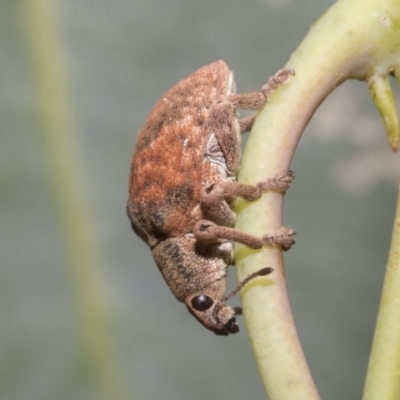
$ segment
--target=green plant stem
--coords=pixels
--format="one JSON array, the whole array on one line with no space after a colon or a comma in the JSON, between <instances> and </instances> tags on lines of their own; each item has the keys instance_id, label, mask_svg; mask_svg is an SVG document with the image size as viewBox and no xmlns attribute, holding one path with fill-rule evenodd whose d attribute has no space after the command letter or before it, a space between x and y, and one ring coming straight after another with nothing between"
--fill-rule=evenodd
<instances>
[{"instance_id":1,"label":"green plant stem","mask_svg":"<svg viewBox=\"0 0 400 400\"><path fill-rule=\"evenodd\" d=\"M289 169L292 158L305 126L321 102L343 81L351 78L366 80L375 74L398 70L400 63L400 8L398 0L342 0L334 4L322 18L315 24L299 47L293 54L286 66L295 70L296 76L285 86L278 89L256 119L243 156L239 178L241 182L254 184ZM245 319L256 360L262 379L270 400L310 400L319 398L303 353L296 331L287 295L282 254L276 247L264 248L258 252L237 244L235 257L239 282L253 272L268 266L275 268L275 272L267 277L247 285L241 292ZM238 200L236 208L238 215L236 227L241 230L259 236L279 228L282 224L283 196L275 192L267 192L258 202L248 203Z\"/></svg>"},{"instance_id":2,"label":"green plant stem","mask_svg":"<svg viewBox=\"0 0 400 400\"><path fill-rule=\"evenodd\" d=\"M369 90L377 108L382 117L391 147L393 151L397 151L399 146L400 138L400 126L393 94L387 73L381 75L377 72L368 80Z\"/></svg>"},{"instance_id":3,"label":"green plant stem","mask_svg":"<svg viewBox=\"0 0 400 400\"><path fill-rule=\"evenodd\" d=\"M392 240L384 283L379 313L372 347L364 393L363 400L373 400L377 399L394 400L398 400L400 393L400 191L397 203L397 208L392 236Z\"/></svg>"},{"instance_id":4,"label":"green plant stem","mask_svg":"<svg viewBox=\"0 0 400 400\"><path fill-rule=\"evenodd\" d=\"M67 82L58 29L59 23L56 18L53 1L49 0L25 0L29 43L32 53L36 76L39 115L42 126L43 137L48 150L50 171L64 236L70 269L80 320L82 347L90 374L99 392L97 398L113 400L126 398L121 377L117 366L111 333L110 305L106 289L101 279L100 267L101 263L99 247L95 239L95 226L90 212L92 208L85 191L83 156L72 117L70 96L67 89Z\"/></svg>"}]
</instances>

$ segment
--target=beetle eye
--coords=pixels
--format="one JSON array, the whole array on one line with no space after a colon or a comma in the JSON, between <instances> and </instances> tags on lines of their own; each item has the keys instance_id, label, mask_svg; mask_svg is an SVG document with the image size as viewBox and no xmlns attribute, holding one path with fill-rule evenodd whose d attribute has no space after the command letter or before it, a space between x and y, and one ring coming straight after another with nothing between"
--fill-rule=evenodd
<instances>
[{"instance_id":1,"label":"beetle eye","mask_svg":"<svg viewBox=\"0 0 400 400\"><path fill-rule=\"evenodd\" d=\"M211 297L204 295L200 295L195 297L194 297L191 302L193 308L198 311L205 311L209 309L214 303L213 299Z\"/></svg>"}]
</instances>

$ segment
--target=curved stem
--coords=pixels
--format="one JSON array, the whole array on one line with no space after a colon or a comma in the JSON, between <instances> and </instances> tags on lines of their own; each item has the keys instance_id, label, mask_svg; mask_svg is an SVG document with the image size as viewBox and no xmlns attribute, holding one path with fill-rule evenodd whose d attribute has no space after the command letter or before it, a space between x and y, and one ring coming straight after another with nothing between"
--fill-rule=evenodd
<instances>
[{"instance_id":1,"label":"curved stem","mask_svg":"<svg viewBox=\"0 0 400 400\"><path fill-rule=\"evenodd\" d=\"M285 67L295 69L296 76L285 86L278 89L256 120L242 159L239 181L251 184L257 183L288 169L304 128L320 103L343 81L350 78L367 79L378 71L393 71L400 62L400 8L397 0L340 0L314 25ZM260 373L270 399L310 400L319 398L300 345L287 296L282 254L275 248L265 248L260 251L253 251L237 244L236 259L238 281L257 270L266 267L272 267L277 270L268 277L268 284L261 286L255 282L246 286L241 294L245 319ZM238 215L236 227L241 230L259 236L279 228L282 224L281 216L283 199L279 193L270 192L254 203L249 204L238 200L236 208Z\"/></svg>"}]
</instances>

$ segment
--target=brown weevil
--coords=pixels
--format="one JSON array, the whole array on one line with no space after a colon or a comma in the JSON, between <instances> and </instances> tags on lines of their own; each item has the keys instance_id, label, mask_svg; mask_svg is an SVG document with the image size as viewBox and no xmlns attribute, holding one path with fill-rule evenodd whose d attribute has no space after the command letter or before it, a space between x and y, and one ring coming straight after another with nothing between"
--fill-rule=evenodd
<instances>
[{"instance_id":1,"label":"brown weevil","mask_svg":"<svg viewBox=\"0 0 400 400\"><path fill-rule=\"evenodd\" d=\"M225 303L229 296L224 297L227 268L233 261L232 240L256 249L266 246L279 245L286 251L293 243L293 230L285 227L259 238L234 229L235 215L230 206L237 195L250 202L258 199L264 191L273 190L284 193L291 184L293 177L291 172L279 175L253 186L237 182L235 177L240 159L240 134L250 130L256 116L238 119L237 109L260 110L276 87L287 82L293 74L293 70L281 69L260 91L244 94L235 94L235 85L232 73L224 61L218 61L201 68L179 82L162 96L151 112L139 134L131 165L127 211L134 231L150 246L154 259L166 282L177 299L185 303L189 311L207 328L217 334L224 335L238 332L235 310ZM273 268L265 268L243 280L233 295L252 278L271 273Z\"/></svg>"}]
</instances>

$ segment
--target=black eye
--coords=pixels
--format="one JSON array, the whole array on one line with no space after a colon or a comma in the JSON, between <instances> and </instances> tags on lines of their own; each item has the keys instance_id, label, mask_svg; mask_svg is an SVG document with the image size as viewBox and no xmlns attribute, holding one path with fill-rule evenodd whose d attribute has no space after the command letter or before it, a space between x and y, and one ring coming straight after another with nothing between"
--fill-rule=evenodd
<instances>
[{"instance_id":1,"label":"black eye","mask_svg":"<svg viewBox=\"0 0 400 400\"><path fill-rule=\"evenodd\" d=\"M195 297L194 297L191 302L193 308L198 311L205 311L209 309L214 303L213 299L208 296L204 295L200 295Z\"/></svg>"}]
</instances>

